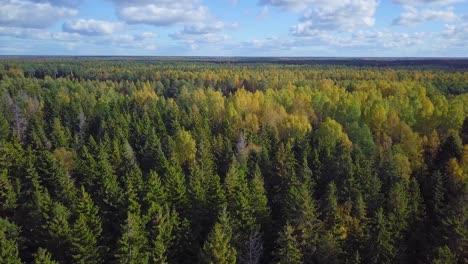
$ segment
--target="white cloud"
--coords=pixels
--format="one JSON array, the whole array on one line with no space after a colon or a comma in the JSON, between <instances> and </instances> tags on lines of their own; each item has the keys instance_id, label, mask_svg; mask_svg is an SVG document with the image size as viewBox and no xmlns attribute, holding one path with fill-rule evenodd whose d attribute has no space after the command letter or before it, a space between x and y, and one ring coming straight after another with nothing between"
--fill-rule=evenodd
<instances>
[{"instance_id":1,"label":"white cloud","mask_svg":"<svg viewBox=\"0 0 468 264\"><path fill-rule=\"evenodd\" d=\"M445 28L441 35L444 39L459 42L464 42L468 47L468 23L461 23L463 24L455 25L445 25Z\"/></svg>"},{"instance_id":2,"label":"white cloud","mask_svg":"<svg viewBox=\"0 0 468 264\"><path fill-rule=\"evenodd\" d=\"M182 0L178 1L168 0L131 0L127 1L119 0L112 0L116 4L117 14L121 19L130 24L146 24L158 26L166 26L183 23L190 23L204 21L208 16L208 11L206 7L198 4L198 0Z\"/></svg>"},{"instance_id":3,"label":"white cloud","mask_svg":"<svg viewBox=\"0 0 468 264\"><path fill-rule=\"evenodd\" d=\"M193 45L193 44L212 43L218 43L226 41L231 40L230 36L223 34L213 33L197 34L199 35L184 34L180 32L172 34L169 35L172 39L181 41L186 44Z\"/></svg>"},{"instance_id":4,"label":"white cloud","mask_svg":"<svg viewBox=\"0 0 468 264\"><path fill-rule=\"evenodd\" d=\"M411 26L427 22L434 21L441 21L448 22L457 20L458 16L453 12L453 9L440 10L430 9L425 9L419 10L415 8L411 7L405 7L404 12L396 19L393 22L394 25Z\"/></svg>"},{"instance_id":5,"label":"white cloud","mask_svg":"<svg viewBox=\"0 0 468 264\"><path fill-rule=\"evenodd\" d=\"M90 19L78 19L78 20L67 22L63 24L63 29L65 32L78 33L84 35L94 36L101 35L106 35L114 33L122 29L123 27L122 23L117 23L105 21Z\"/></svg>"},{"instance_id":6,"label":"white cloud","mask_svg":"<svg viewBox=\"0 0 468 264\"><path fill-rule=\"evenodd\" d=\"M425 51L431 51L440 49L442 41L436 33L426 33L422 32L408 33L393 32L388 30L361 30L351 33L341 32L343 33L316 30L313 35L305 36L298 38L271 37L264 39L259 39L242 43L242 47L253 49L260 51L270 51L274 54L279 51L285 51L285 54L307 54L312 55L307 51L319 52L315 54L326 54L332 56L336 55L338 50L346 50L348 54L357 54L357 56L382 56L400 54L398 56L419 54Z\"/></svg>"},{"instance_id":7,"label":"white cloud","mask_svg":"<svg viewBox=\"0 0 468 264\"><path fill-rule=\"evenodd\" d=\"M156 38L157 38L157 34L150 32L142 32L144 33L132 34L128 34L114 35L104 36L93 42L97 45L103 46L104 45L113 47L133 49L138 49L153 50L157 49Z\"/></svg>"},{"instance_id":8,"label":"white cloud","mask_svg":"<svg viewBox=\"0 0 468 264\"><path fill-rule=\"evenodd\" d=\"M321 2L325 2L326 1L316 0L260 0L258 4L264 6L274 6L286 9L292 11L299 11L304 10L311 5L316 4Z\"/></svg>"},{"instance_id":9,"label":"white cloud","mask_svg":"<svg viewBox=\"0 0 468 264\"><path fill-rule=\"evenodd\" d=\"M41 3L19 0L1 0L0 3L1 6L0 11L0 25L5 26L37 28L45 28L50 26L62 18L66 18L77 15L78 11L75 9L64 7L58 7L54 6L49 3Z\"/></svg>"},{"instance_id":10,"label":"white cloud","mask_svg":"<svg viewBox=\"0 0 468 264\"><path fill-rule=\"evenodd\" d=\"M32 2L39 3L50 3L51 5L58 6L74 6L78 5L78 4L83 1L77 0L31 0Z\"/></svg>"},{"instance_id":11,"label":"white cloud","mask_svg":"<svg viewBox=\"0 0 468 264\"><path fill-rule=\"evenodd\" d=\"M317 30L328 30L349 31L357 28L373 26L375 22L375 14L378 3L377 0L348 0L346 1L334 2L331 4L316 4L314 7L307 10L301 19L301 23L296 25L291 28L291 33L296 36L306 35L314 35Z\"/></svg>"},{"instance_id":12,"label":"white cloud","mask_svg":"<svg viewBox=\"0 0 468 264\"><path fill-rule=\"evenodd\" d=\"M80 39L80 35L75 33L61 32L50 32L46 30L42 29L27 28L17 27L0 27L0 36L8 36L12 37L29 39L44 40L70 41L74 41Z\"/></svg>"},{"instance_id":13,"label":"white cloud","mask_svg":"<svg viewBox=\"0 0 468 264\"><path fill-rule=\"evenodd\" d=\"M464 0L393 0L394 3L402 5L426 5L430 4L431 5L445 5L466 1Z\"/></svg>"},{"instance_id":14,"label":"white cloud","mask_svg":"<svg viewBox=\"0 0 468 264\"><path fill-rule=\"evenodd\" d=\"M221 31L226 29L230 29L237 28L239 24L235 23L226 23L219 21L215 21L217 22L205 23L197 23L190 25L185 26L182 32L180 33L187 34L198 35Z\"/></svg>"}]
</instances>

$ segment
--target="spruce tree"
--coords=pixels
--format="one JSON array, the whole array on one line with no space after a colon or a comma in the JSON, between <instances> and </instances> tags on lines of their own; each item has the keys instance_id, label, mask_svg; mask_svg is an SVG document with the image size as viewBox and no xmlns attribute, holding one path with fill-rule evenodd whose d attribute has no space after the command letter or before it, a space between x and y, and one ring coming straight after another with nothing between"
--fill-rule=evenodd
<instances>
[{"instance_id":1,"label":"spruce tree","mask_svg":"<svg viewBox=\"0 0 468 264\"><path fill-rule=\"evenodd\" d=\"M168 169L168 172L164 178L163 182L166 192L167 200L175 209L181 217L188 217L188 213L190 204L187 196L188 192L186 184L185 176L182 171L178 164L171 164Z\"/></svg>"},{"instance_id":2,"label":"spruce tree","mask_svg":"<svg viewBox=\"0 0 468 264\"><path fill-rule=\"evenodd\" d=\"M0 218L0 264L20 264L22 263L18 253L18 246L17 242L19 234L19 231L15 224L10 222L6 219Z\"/></svg>"},{"instance_id":3,"label":"spruce tree","mask_svg":"<svg viewBox=\"0 0 468 264\"><path fill-rule=\"evenodd\" d=\"M104 246L100 246L100 244L102 229L102 222L99 214L99 210L83 187L82 186L79 201L76 210L76 219L72 227L70 249L72 260L79 263L100 263L100 253L103 253Z\"/></svg>"},{"instance_id":4,"label":"spruce tree","mask_svg":"<svg viewBox=\"0 0 468 264\"><path fill-rule=\"evenodd\" d=\"M54 260L53 260L52 256L47 250L42 248L38 248L37 252L34 255L34 263L37 264L58 264L60 263Z\"/></svg>"},{"instance_id":5,"label":"spruce tree","mask_svg":"<svg viewBox=\"0 0 468 264\"><path fill-rule=\"evenodd\" d=\"M294 235L295 230L290 224L286 224L283 229L280 233L279 237L276 243L277 247L276 252L276 258L275 262L279 264L301 264L303 257L300 250L300 247Z\"/></svg>"},{"instance_id":6,"label":"spruce tree","mask_svg":"<svg viewBox=\"0 0 468 264\"><path fill-rule=\"evenodd\" d=\"M368 261L371 263L391 263L394 261L395 253L395 247L394 243L393 238L389 230L389 225L385 216L382 209L379 209L371 222L369 238L368 245Z\"/></svg>"},{"instance_id":7,"label":"spruce tree","mask_svg":"<svg viewBox=\"0 0 468 264\"><path fill-rule=\"evenodd\" d=\"M432 264L454 264L458 263L458 259L456 255L446 246L442 246L437 249L437 253L436 257L432 260Z\"/></svg>"},{"instance_id":8,"label":"spruce tree","mask_svg":"<svg viewBox=\"0 0 468 264\"><path fill-rule=\"evenodd\" d=\"M253 177L249 182L250 194L249 196L250 200L250 207L252 208L253 214L256 220L261 226L265 226L269 220L270 216L270 208L269 208L267 195L266 193L264 180L258 165L256 165Z\"/></svg>"},{"instance_id":9,"label":"spruce tree","mask_svg":"<svg viewBox=\"0 0 468 264\"><path fill-rule=\"evenodd\" d=\"M45 247L53 254L55 259L60 262L70 262L70 256L69 252L71 240L71 229L68 224L70 213L68 209L64 206L58 202L54 202L51 208L50 216L47 220L46 226L47 236L44 242Z\"/></svg>"},{"instance_id":10,"label":"spruce tree","mask_svg":"<svg viewBox=\"0 0 468 264\"><path fill-rule=\"evenodd\" d=\"M13 212L17 205L17 202L16 193L12 184L7 174L7 170L4 170L0 171L0 217L11 216L12 216Z\"/></svg>"},{"instance_id":11,"label":"spruce tree","mask_svg":"<svg viewBox=\"0 0 468 264\"><path fill-rule=\"evenodd\" d=\"M236 249L232 246L231 242L232 236L232 230L230 224L230 220L226 210L222 210L217 221L208 237L208 240L204 243L203 247L202 262L209 264L232 264L236 263L237 254Z\"/></svg>"},{"instance_id":12,"label":"spruce tree","mask_svg":"<svg viewBox=\"0 0 468 264\"><path fill-rule=\"evenodd\" d=\"M121 236L117 245L117 251L115 255L119 263L132 264L140 264L148 263L149 255L145 247L147 242L145 228L146 223L141 214L141 209L135 192L132 188L128 188L126 195L128 198L127 216L124 223L121 228Z\"/></svg>"}]
</instances>

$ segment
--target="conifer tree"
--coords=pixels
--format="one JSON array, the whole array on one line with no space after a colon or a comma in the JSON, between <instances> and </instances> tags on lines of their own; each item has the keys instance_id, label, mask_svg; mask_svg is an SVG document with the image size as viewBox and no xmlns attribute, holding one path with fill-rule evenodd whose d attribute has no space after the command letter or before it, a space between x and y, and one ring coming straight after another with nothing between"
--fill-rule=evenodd
<instances>
[{"instance_id":1,"label":"conifer tree","mask_svg":"<svg viewBox=\"0 0 468 264\"><path fill-rule=\"evenodd\" d=\"M46 224L47 236L44 244L49 251L53 254L57 261L62 262L66 262L70 261L70 256L69 252L71 239L71 229L68 224L70 213L68 209L64 206L58 202L54 202L51 207L51 212Z\"/></svg>"},{"instance_id":2,"label":"conifer tree","mask_svg":"<svg viewBox=\"0 0 468 264\"><path fill-rule=\"evenodd\" d=\"M222 210L217 221L208 237L208 239L203 246L203 253L202 262L212 264L232 264L236 263L237 254L236 249L232 246L231 242L232 236L232 230L230 224L230 220L226 210Z\"/></svg>"},{"instance_id":3,"label":"conifer tree","mask_svg":"<svg viewBox=\"0 0 468 264\"><path fill-rule=\"evenodd\" d=\"M15 224L10 222L6 219L0 218L0 264L20 264L22 263L19 257L17 240L18 238L19 232Z\"/></svg>"},{"instance_id":4,"label":"conifer tree","mask_svg":"<svg viewBox=\"0 0 468 264\"><path fill-rule=\"evenodd\" d=\"M0 118L0 142L8 138L10 134L10 126L7 119L6 119L4 115L1 115Z\"/></svg>"},{"instance_id":5,"label":"conifer tree","mask_svg":"<svg viewBox=\"0 0 468 264\"><path fill-rule=\"evenodd\" d=\"M332 180L328 185L325 195L322 201L323 216L325 227L333 233L337 238L341 238L343 232L342 227L341 218L338 211L338 199L336 185Z\"/></svg>"},{"instance_id":6,"label":"conifer tree","mask_svg":"<svg viewBox=\"0 0 468 264\"><path fill-rule=\"evenodd\" d=\"M446 246L442 246L437 249L437 253L436 257L432 260L432 264L456 264L458 259L456 255Z\"/></svg>"},{"instance_id":7,"label":"conifer tree","mask_svg":"<svg viewBox=\"0 0 468 264\"><path fill-rule=\"evenodd\" d=\"M303 256L302 256L299 245L294 235L294 229L291 225L287 224L280 233L279 237L276 243L277 247L276 252L276 263L281 264L298 264L302 263Z\"/></svg>"},{"instance_id":8,"label":"conifer tree","mask_svg":"<svg viewBox=\"0 0 468 264\"><path fill-rule=\"evenodd\" d=\"M88 263L99 263L100 259L99 244L102 231L101 223L102 223L97 206L93 202L91 198L82 186L80 198L76 211L77 217L71 231L71 241L70 250L73 261Z\"/></svg>"},{"instance_id":9,"label":"conifer tree","mask_svg":"<svg viewBox=\"0 0 468 264\"><path fill-rule=\"evenodd\" d=\"M130 187L125 194L128 198L127 216L121 230L121 236L118 242L117 247L116 257L119 263L133 264L142 263L140 264L148 263L149 255L145 247L147 242L145 228L146 223L141 214L141 211L135 191Z\"/></svg>"},{"instance_id":10,"label":"conifer tree","mask_svg":"<svg viewBox=\"0 0 468 264\"><path fill-rule=\"evenodd\" d=\"M288 194L287 206L288 220L290 224L294 227L296 235L305 263L311 263L317 259L317 249L320 244L320 238L323 233L323 223L318 218L315 201L313 199L308 184L302 183L297 180L296 179L290 187Z\"/></svg>"},{"instance_id":11,"label":"conifer tree","mask_svg":"<svg viewBox=\"0 0 468 264\"><path fill-rule=\"evenodd\" d=\"M235 157L234 157L225 180L226 198L229 202L227 205L227 209L232 219L233 228L234 232L239 239L243 239L251 228L256 224L250 203L250 196L247 179L245 173L245 168L238 163Z\"/></svg>"},{"instance_id":12,"label":"conifer tree","mask_svg":"<svg viewBox=\"0 0 468 264\"><path fill-rule=\"evenodd\" d=\"M270 209L268 205L268 200L265 188L265 184L260 169L258 165L256 165L253 177L249 182L250 194L250 207L252 208L253 214L257 222L263 227L268 221L270 216Z\"/></svg>"},{"instance_id":13,"label":"conifer tree","mask_svg":"<svg viewBox=\"0 0 468 264\"><path fill-rule=\"evenodd\" d=\"M12 184L7 174L7 170L2 170L4 171L0 171L0 217L11 216L13 212L17 205L17 202L16 193Z\"/></svg>"},{"instance_id":14,"label":"conifer tree","mask_svg":"<svg viewBox=\"0 0 468 264\"><path fill-rule=\"evenodd\" d=\"M37 252L34 255L34 263L37 264L58 264L60 263L54 260L53 260L52 256L47 250L42 248L38 248Z\"/></svg>"},{"instance_id":15,"label":"conifer tree","mask_svg":"<svg viewBox=\"0 0 468 264\"><path fill-rule=\"evenodd\" d=\"M172 205L181 217L188 217L189 203L186 183L185 176L182 171L178 164L173 164L168 168L168 172L164 178L163 182L169 204Z\"/></svg>"},{"instance_id":16,"label":"conifer tree","mask_svg":"<svg viewBox=\"0 0 468 264\"><path fill-rule=\"evenodd\" d=\"M389 230L388 223L386 218L383 213L383 209L379 209L373 219L370 228L370 232L368 248L369 259L370 263L392 263L394 259L395 253L395 248L392 236Z\"/></svg>"}]
</instances>

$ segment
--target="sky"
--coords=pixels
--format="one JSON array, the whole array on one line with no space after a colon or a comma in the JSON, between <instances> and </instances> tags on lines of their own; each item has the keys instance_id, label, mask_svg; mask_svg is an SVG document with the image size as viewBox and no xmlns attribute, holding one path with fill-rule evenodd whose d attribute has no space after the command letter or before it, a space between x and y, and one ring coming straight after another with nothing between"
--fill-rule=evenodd
<instances>
[{"instance_id":1,"label":"sky","mask_svg":"<svg viewBox=\"0 0 468 264\"><path fill-rule=\"evenodd\" d=\"M340 57L468 57L468 0L177 0L0 0L0 55L70 55L187 56L287 56Z\"/></svg>"}]
</instances>

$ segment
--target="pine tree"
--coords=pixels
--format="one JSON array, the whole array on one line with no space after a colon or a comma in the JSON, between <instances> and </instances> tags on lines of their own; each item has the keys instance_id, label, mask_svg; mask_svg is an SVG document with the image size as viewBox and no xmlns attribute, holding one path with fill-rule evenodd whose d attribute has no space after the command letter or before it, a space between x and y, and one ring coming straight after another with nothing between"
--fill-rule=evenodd
<instances>
[{"instance_id":1,"label":"pine tree","mask_svg":"<svg viewBox=\"0 0 468 264\"><path fill-rule=\"evenodd\" d=\"M302 263L302 259L303 257L300 250L300 247L294 235L295 230L290 224L286 224L280 234L278 239L276 243L277 247L276 256L276 263L281 264L298 264Z\"/></svg>"},{"instance_id":2,"label":"pine tree","mask_svg":"<svg viewBox=\"0 0 468 264\"><path fill-rule=\"evenodd\" d=\"M13 212L17 205L17 202L16 193L10 180L7 174L7 170L2 170L4 171L0 171L0 217L11 216Z\"/></svg>"},{"instance_id":3,"label":"pine tree","mask_svg":"<svg viewBox=\"0 0 468 264\"><path fill-rule=\"evenodd\" d=\"M192 228L192 232L195 239L200 243L204 241L209 231L209 227L214 224L213 218L214 220L222 207L223 208L226 202L226 198L221 185L219 176L208 170L211 166L209 164L201 165L196 165L193 169L189 184L189 195L191 202L191 217L190 217Z\"/></svg>"},{"instance_id":4,"label":"pine tree","mask_svg":"<svg viewBox=\"0 0 468 264\"><path fill-rule=\"evenodd\" d=\"M379 209L374 217L371 224L368 248L369 259L370 263L392 263L394 259L395 253L395 249L393 239L389 230L387 220L384 215L382 209Z\"/></svg>"},{"instance_id":5,"label":"pine tree","mask_svg":"<svg viewBox=\"0 0 468 264\"><path fill-rule=\"evenodd\" d=\"M236 249L231 245L232 234L232 230L230 226L230 222L229 217L226 210L222 210L219 217L218 222L214 226L211 232L208 237L208 239L203 246L203 257L202 262L212 264L231 264L236 263L236 259L237 255Z\"/></svg>"},{"instance_id":6,"label":"pine tree","mask_svg":"<svg viewBox=\"0 0 468 264\"><path fill-rule=\"evenodd\" d=\"M437 250L437 256L432 260L432 264L455 264L459 261L457 261L457 256L446 246L442 246L444 247L439 247Z\"/></svg>"},{"instance_id":7,"label":"pine tree","mask_svg":"<svg viewBox=\"0 0 468 264\"><path fill-rule=\"evenodd\" d=\"M301 249L302 255L303 253L305 263L313 263L313 261L317 259L317 249L320 244L320 237L323 232L323 223L318 218L315 202L310 192L310 188L308 184L300 182L296 179L291 185L287 197L286 206L287 218L290 224L294 227L296 236Z\"/></svg>"},{"instance_id":8,"label":"pine tree","mask_svg":"<svg viewBox=\"0 0 468 264\"><path fill-rule=\"evenodd\" d=\"M147 182L145 188L145 195L143 199L145 205L146 211L151 211L149 210L155 209L162 206L166 203L166 197L167 195L164 189L160 178L156 171L150 171Z\"/></svg>"},{"instance_id":9,"label":"pine tree","mask_svg":"<svg viewBox=\"0 0 468 264\"><path fill-rule=\"evenodd\" d=\"M62 203L68 207L75 203L77 192L73 181L70 176L60 162L48 151L40 151L37 157L36 162L36 167L37 171L41 178L41 182L43 186L47 188L53 199L60 201Z\"/></svg>"},{"instance_id":10,"label":"pine tree","mask_svg":"<svg viewBox=\"0 0 468 264\"><path fill-rule=\"evenodd\" d=\"M325 195L322 200L323 216L325 228L332 231L332 232L338 240L343 236L343 232L342 221L338 211L339 210L338 205L338 198L337 189L335 184L332 180L328 185Z\"/></svg>"},{"instance_id":11,"label":"pine tree","mask_svg":"<svg viewBox=\"0 0 468 264\"><path fill-rule=\"evenodd\" d=\"M99 244L102 231L102 222L99 214L99 210L82 185L79 202L76 209L76 213L77 217L72 227L71 234L71 241L70 250L73 261L80 263L99 263L100 259Z\"/></svg>"},{"instance_id":12,"label":"pine tree","mask_svg":"<svg viewBox=\"0 0 468 264\"><path fill-rule=\"evenodd\" d=\"M169 167L167 175L164 178L163 183L164 181L164 185L167 195L167 200L175 209L181 217L188 217L189 201L187 195L187 189L185 177L179 165L173 164Z\"/></svg>"},{"instance_id":13,"label":"pine tree","mask_svg":"<svg viewBox=\"0 0 468 264\"><path fill-rule=\"evenodd\" d=\"M48 234L45 240L45 245L48 250L53 254L57 261L62 262L66 262L70 261L70 256L69 252L71 240L71 229L68 224L70 213L67 208L58 202L54 202L51 208L50 217L47 222L45 227Z\"/></svg>"},{"instance_id":14,"label":"pine tree","mask_svg":"<svg viewBox=\"0 0 468 264\"><path fill-rule=\"evenodd\" d=\"M226 198L228 202L227 209L232 218L233 230L236 235L234 240L236 240L234 244L238 244L238 239L241 240L245 238L247 234L256 224L250 203L250 194L245 173L245 168L238 163L235 157L234 157L229 170L226 176L225 182Z\"/></svg>"},{"instance_id":15,"label":"pine tree","mask_svg":"<svg viewBox=\"0 0 468 264\"><path fill-rule=\"evenodd\" d=\"M169 252L175 241L176 237L179 227L179 219L176 212L174 210L170 210L167 204L161 206L158 205L153 208L150 208L147 218L148 218L148 230L150 245L150 263L168 263L168 258Z\"/></svg>"},{"instance_id":16,"label":"pine tree","mask_svg":"<svg viewBox=\"0 0 468 264\"><path fill-rule=\"evenodd\" d=\"M4 115L1 115L0 118L0 142L8 138L10 134L10 126L7 119L6 119Z\"/></svg>"},{"instance_id":17,"label":"pine tree","mask_svg":"<svg viewBox=\"0 0 468 264\"><path fill-rule=\"evenodd\" d=\"M38 248L38 249L34 256L34 263L37 264L58 264L60 263L52 259L52 255L45 249L41 248Z\"/></svg>"},{"instance_id":18,"label":"pine tree","mask_svg":"<svg viewBox=\"0 0 468 264\"><path fill-rule=\"evenodd\" d=\"M68 146L69 136L64 128L61 123L60 119L58 118L54 118L52 127L51 138L52 144L55 148L64 147L66 148Z\"/></svg>"},{"instance_id":19,"label":"pine tree","mask_svg":"<svg viewBox=\"0 0 468 264\"><path fill-rule=\"evenodd\" d=\"M249 184L250 192L250 206L253 212L253 215L258 223L263 226L269 221L270 215L270 209L268 205L268 199L266 193L264 180L261 174L260 168L256 164L253 178L251 179Z\"/></svg>"},{"instance_id":20,"label":"pine tree","mask_svg":"<svg viewBox=\"0 0 468 264\"><path fill-rule=\"evenodd\" d=\"M148 136L145 144L143 150L143 155L140 163L141 169L145 172L152 170L156 170L159 175L165 175L169 166L169 163L163 151L160 140L156 134L154 130L151 130Z\"/></svg>"},{"instance_id":21,"label":"pine tree","mask_svg":"<svg viewBox=\"0 0 468 264\"><path fill-rule=\"evenodd\" d=\"M6 219L0 218L0 264L21 264L21 261L19 257L18 250L18 246L17 241L19 233L17 227Z\"/></svg>"},{"instance_id":22,"label":"pine tree","mask_svg":"<svg viewBox=\"0 0 468 264\"><path fill-rule=\"evenodd\" d=\"M128 198L128 202L127 217L124 224L122 225L121 232L122 235L118 242L117 247L116 257L120 263L133 264L140 264L148 263L149 253L144 249L147 242L145 228L146 224L141 214L140 208L135 191L130 187L126 194Z\"/></svg>"},{"instance_id":23,"label":"pine tree","mask_svg":"<svg viewBox=\"0 0 468 264\"><path fill-rule=\"evenodd\" d=\"M388 202L388 220L391 231L395 239L397 240L401 239L402 233L406 229L408 224L407 220L409 212L408 205L407 189L402 182L396 182L391 188L389 193Z\"/></svg>"}]
</instances>

